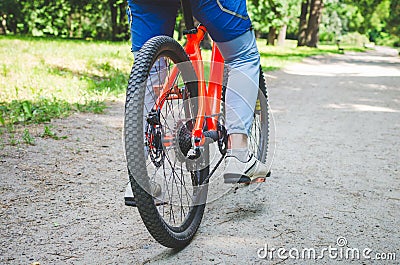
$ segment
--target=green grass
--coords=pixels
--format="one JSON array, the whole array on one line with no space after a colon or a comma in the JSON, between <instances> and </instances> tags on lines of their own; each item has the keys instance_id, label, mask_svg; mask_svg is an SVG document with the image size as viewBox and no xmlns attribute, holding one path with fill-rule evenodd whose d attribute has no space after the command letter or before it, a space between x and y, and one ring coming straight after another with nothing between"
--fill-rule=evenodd
<instances>
[{"instance_id":1,"label":"green grass","mask_svg":"<svg viewBox=\"0 0 400 265\"><path fill-rule=\"evenodd\" d=\"M22 37L8 36L0 36L0 125L10 132L14 132L14 125L48 122L55 118L65 117L74 112L87 112L102 113L106 107L105 102L123 97L133 60L129 42L116 43L104 42ZM322 45L317 49L303 47L297 49L295 41L287 41L284 47L265 46L266 40L257 40L261 57L261 61L264 71L280 69L290 63L300 61L305 57L323 54L331 54L340 53L335 45ZM344 46L345 51L363 51L362 48ZM204 51L204 60L210 59L211 51ZM16 145L19 141L12 136L10 141ZM30 143L28 135L24 142Z\"/></svg>"},{"instance_id":2,"label":"green grass","mask_svg":"<svg viewBox=\"0 0 400 265\"><path fill-rule=\"evenodd\" d=\"M65 139L68 137L66 136L61 136L61 137L57 135L57 133L52 130L53 128L54 127L50 125L50 126L45 125L44 127L44 131L43 132L40 136L40 137L45 138L51 138L55 140Z\"/></svg>"},{"instance_id":3,"label":"green grass","mask_svg":"<svg viewBox=\"0 0 400 265\"><path fill-rule=\"evenodd\" d=\"M126 88L127 80L133 60L128 42L120 43L97 42L39 38L0 36L0 125L35 123L47 122L54 118L66 116L75 111L86 111L98 113L103 112L106 106L103 102L114 99L122 95Z\"/></svg>"},{"instance_id":4,"label":"green grass","mask_svg":"<svg viewBox=\"0 0 400 265\"><path fill-rule=\"evenodd\" d=\"M82 103L78 102L70 103L65 100L61 100L54 97L53 99L44 98L40 98L33 101L31 100L13 100L10 102L0 102L0 112L2 115L0 118L0 124L4 126L11 124L16 124L20 123L24 124L37 123L50 122L52 118L66 117L73 111L102 113L106 107L105 103L103 101L93 100L89 100Z\"/></svg>"},{"instance_id":5,"label":"green grass","mask_svg":"<svg viewBox=\"0 0 400 265\"><path fill-rule=\"evenodd\" d=\"M32 136L27 128L25 128L22 135L22 138L25 144L32 145L36 144L35 143L35 140L33 136Z\"/></svg>"}]
</instances>

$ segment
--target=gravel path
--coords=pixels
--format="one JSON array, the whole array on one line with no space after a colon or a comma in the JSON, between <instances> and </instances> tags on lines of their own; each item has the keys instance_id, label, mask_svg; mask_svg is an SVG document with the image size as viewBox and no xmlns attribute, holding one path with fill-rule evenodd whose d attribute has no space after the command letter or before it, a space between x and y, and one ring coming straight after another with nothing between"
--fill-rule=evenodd
<instances>
[{"instance_id":1,"label":"gravel path","mask_svg":"<svg viewBox=\"0 0 400 265\"><path fill-rule=\"evenodd\" d=\"M142 223L137 210L123 205L123 195L127 180L121 137L122 133L123 102L112 103L106 115L76 114L67 119L54 121L59 136L69 136L63 140L44 139L36 137L36 146L21 145L17 148L8 146L0 150L0 264L7 264L121 264L306 264L312 261L288 258L288 253L269 252L266 258L264 248L292 248L292 256L306 248L315 248L317 256L324 255L316 264L361 264L400 264L400 254L400 59L393 50L378 47L375 51L342 55L314 57L267 75L270 97L276 124L276 151L272 177L267 183L254 190L243 188L229 192L218 200L207 205L204 219L196 237L188 247L177 253L161 246L152 239ZM397 261L368 260L362 253L365 248L371 249L366 255L373 257L381 253L397 253ZM360 250L360 260L339 256L349 248ZM323 249L338 248L336 259ZM41 133L42 126L30 128L37 135Z\"/></svg>"}]
</instances>

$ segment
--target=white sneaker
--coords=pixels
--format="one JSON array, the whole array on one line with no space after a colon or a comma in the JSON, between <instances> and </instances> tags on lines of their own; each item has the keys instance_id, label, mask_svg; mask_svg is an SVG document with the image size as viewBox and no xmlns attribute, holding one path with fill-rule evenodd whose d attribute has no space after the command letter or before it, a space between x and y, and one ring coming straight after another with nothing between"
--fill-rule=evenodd
<instances>
[{"instance_id":1,"label":"white sneaker","mask_svg":"<svg viewBox=\"0 0 400 265\"><path fill-rule=\"evenodd\" d=\"M240 183L247 184L259 182L265 182L266 177L269 177L270 173L266 165L261 162L255 158L255 157L252 153L249 157L247 162L241 162L237 157L228 154L225 158L225 164L226 166L223 175L224 179L224 183Z\"/></svg>"}]
</instances>

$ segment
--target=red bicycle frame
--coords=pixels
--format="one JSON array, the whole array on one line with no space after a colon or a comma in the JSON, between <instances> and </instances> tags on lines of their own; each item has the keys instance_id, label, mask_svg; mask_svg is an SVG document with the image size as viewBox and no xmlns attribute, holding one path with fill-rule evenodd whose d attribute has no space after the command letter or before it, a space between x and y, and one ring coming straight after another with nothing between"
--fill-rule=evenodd
<instances>
[{"instance_id":1,"label":"red bicycle frame","mask_svg":"<svg viewBox=\"0 0 400 265\"><path fill-rule=\"evenodd\" d=\"M217 46L213 42L210 66L210 72L208 86L208 88L206 83L204 69L200 47L200 42L202 41L207 30L204 25L199 25L196 33L187 34L187 43L184 48L190 59L197 76L198 88L198 111L194 128L192 131L192 136L194 147L198 147L203 145L205 140L203 133L204 125L206 125L208 131L217 131L218 127L218 117L220 113L220 102L222 94L222 86L224 70L224 60ZM174 66L168 78L160 92L160 95L157 100L155 105L156 109L160 109L166 99L169 99L173 85L178 73L178 67Z\"/></svg>"}]
</instances>

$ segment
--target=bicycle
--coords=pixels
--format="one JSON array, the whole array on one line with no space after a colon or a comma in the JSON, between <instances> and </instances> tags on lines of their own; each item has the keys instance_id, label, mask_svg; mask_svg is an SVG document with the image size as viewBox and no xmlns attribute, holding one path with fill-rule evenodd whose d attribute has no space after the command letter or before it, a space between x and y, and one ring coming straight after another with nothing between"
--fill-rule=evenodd
<instances>
[{"instance_id":1,"label":"bicycle","mask_svg":"<svg viewBox=\"0 0 400 265\"><path fill-rule=\"evenodd\" d=\"M170 248L183 248L192 240L201 222L207 200L209 181L220 165L226 153L227 147L227 134L224 123L226 81L230 73L224 65L223 57L217 47L213 43L209 79L205 78L205 71L200 48L200 43L207 31L203 24L195 28L189 1L182 0L182 6L186 28L184 32L187 42L184 48L171 37L163 36L153 37L145 43L136 56L128 83L125 108L124 139L129 178L134 195L136 206L145 225L152 236L161 244ZM261 162L265 162L267 155L269 128L269 118L266 86L263 74L260 68L259 90L249 142L249 147ZM215 165L210 159L210 153L220 156Z\"/></svg>"}]
</instances>

